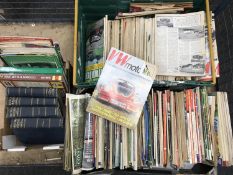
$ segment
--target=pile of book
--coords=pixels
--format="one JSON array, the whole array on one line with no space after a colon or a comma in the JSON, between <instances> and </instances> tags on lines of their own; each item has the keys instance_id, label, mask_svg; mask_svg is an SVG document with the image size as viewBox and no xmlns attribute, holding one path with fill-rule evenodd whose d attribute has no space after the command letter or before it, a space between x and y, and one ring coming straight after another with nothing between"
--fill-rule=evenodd
<instances>
[{"instance_id":1,"label":"pile of book","mask_svg":"<svg viewBox=\"0 0 233 175\"><path fill-rule=\"evenodd\" d=\"M163 90L163 91L152 89L145 104L140 120L136 128L131 130L89 113L85 111L90 95L75 95L67 94L67 115L66 122L65 155L65 169L74 173L79 173L83 170L90 170L103 168L108 169L118 168L123 169L131 168L135 170L142 169L166 168L171 169L180 169L189 167L197 163L210 163L214 165L220 164L224 166L228 166L233 165L233 155L231 147L233 143L232 131L229 112L227 96L226 93L218 92L214 94L208 94L206 88L197 88L193 89L188 89L181 91Z\"/></svg>"},{"instance_id":2,"label":"pile of book","mask_svg":"<svg viewBox=\"0 0 233 175\"><path fill-rule=\"evenodd\" d=\"M64 108L62 95L58 89L46 88L32 88L14 87L10 87L6 89L7 96L6 101L6 117L9 121L10 127L19 140L24 144L47 144L64 143L64 114L63 116Z\"/></svg>"},{"instance_id":3,"label":"pile of book","mask_svg":"<svg viewBox=\"0 0 233 175\"><path fill-rule=\"evenodd\" d=\"M1 61L0 74L0 83L7 88L6 114L6 118L9 119L10 127L21 142L27 144L62 143L64 138L64 120L62 112L64 111L63 106L64 94L70 90L69 79L69 74L67 71L67 65L64 61L60 52L59 45L48 38L16 36L0 36L0 57Z\"/></svg>"},{"instance_id":4,"label":"pile of book","mask_svg":"<svg viewBox=\"0 0 233 175\"><path fill-rule=\"evenodd\" d=\"M6 87L47 87L64 89L65 93L69 91L69 84L66 76L65 65L62 57L60 51L59 45L55 43L49 38L29 37L7 37L2 36L0 39L0 57L3 62L0 68L0 82Z\"/></svg>"}]
</instances>

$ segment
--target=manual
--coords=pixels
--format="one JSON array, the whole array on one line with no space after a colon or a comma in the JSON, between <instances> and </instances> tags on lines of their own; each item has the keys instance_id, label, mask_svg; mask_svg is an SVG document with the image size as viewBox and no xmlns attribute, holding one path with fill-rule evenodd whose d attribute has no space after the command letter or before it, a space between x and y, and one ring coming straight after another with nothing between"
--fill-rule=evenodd
<instances>
[{"instance_id":1,"label":"manual","mask_svg":"<svg viewBox=\"0 0 233 175\"><path fill-rule=\"evenodd\" d=\"M154 79L155 79L157 69L156 66L149 64L142 60L121 51L114 48L112 48L110 52L106 61L105 66L96 87L88 106L87 111L95 114L106 119L126 127L132 129L136 127L144 104L146 100Z\"/></svg>"}]
</instances>

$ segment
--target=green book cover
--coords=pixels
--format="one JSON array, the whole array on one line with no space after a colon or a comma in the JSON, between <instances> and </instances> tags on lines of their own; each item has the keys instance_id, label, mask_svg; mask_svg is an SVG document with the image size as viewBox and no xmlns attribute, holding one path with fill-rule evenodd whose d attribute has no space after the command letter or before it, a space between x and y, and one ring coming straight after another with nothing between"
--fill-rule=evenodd
<instances>
[{"instance_id":1,"label":"green book cover","mask_svg":"<svg viewBox=\"0 0 233 175\"><path fill-rule=\"evenodd\" d=\"M22 74L51 74L56 75L54 74L62 75L63 73L63 68L39 68L25 67L21 68L23 67L15 68L17 67L0 67L0 73L4 73L19 74L19 73Z\"/></svg>"},{"instance_id":2,"label":"green book cover","mask_svg":"<svg viewBox=\"0 0 233 175\"><path fill-rule=\"evenodd\" d=\"M60 61L58 56L55 54L49 55L45 55L39 54L41 55L31 54L24 55L18 54L11 54L7 55L1 55L2 60L9 66L16 67L31 67L36 68L34 67L49 68L59 68L63 67L63 66Z\"/></svg>"}]
</instances>

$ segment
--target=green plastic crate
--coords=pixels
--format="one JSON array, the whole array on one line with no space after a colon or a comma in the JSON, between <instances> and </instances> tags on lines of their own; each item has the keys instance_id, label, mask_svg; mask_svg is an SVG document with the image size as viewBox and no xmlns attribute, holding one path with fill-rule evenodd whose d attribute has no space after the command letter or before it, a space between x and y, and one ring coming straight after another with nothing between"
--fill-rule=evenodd
<instances>
[{"instance_id":1,"label":"green plastic crate","mask_svg":"<svg viewBox=\"0 0 233 175\"><path fill-rule=\"evenodd\" d=\"M94 21L96 21L102 18L107 14L109 19L114 19L118 12L127 12L129 9L129 5L131 2L138 3L144 3L149 2L147 3L160 2L182 2L186 1L194 2L194 7L192 11L196 11L205 10L205 0L79 0L78 5L78 52L76 61L76 71L73 72L76 73L76 81L77 87L84 88L93 87L96 83L88 84L84 82L85 76L85 61L86 57L85 53L86 47L85 48L86 42L85 34L86 30L86 26L90 23ZM185 86L185 81L184 84Z\"/></svg>"}]
</instances>

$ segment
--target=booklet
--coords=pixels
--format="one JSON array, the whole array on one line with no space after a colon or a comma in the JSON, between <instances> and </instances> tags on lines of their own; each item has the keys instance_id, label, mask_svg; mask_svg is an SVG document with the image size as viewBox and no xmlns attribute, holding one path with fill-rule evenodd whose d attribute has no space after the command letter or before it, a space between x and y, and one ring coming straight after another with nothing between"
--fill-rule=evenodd
<instances>
[{"instance_id":1,"label":"booklet","mask_svg":"<svg viewBox=\"0 0 233 175\"><path fill-rule=\"evenodd\" d=\"M156 75L157 70L156 66L148 63L140 59L123 52L112 47L111 49L102 72L87 108L87 111L96 115L104 118L113 122L132 129L136 127L144 105Z\"/></svg>"}]
</instances>

